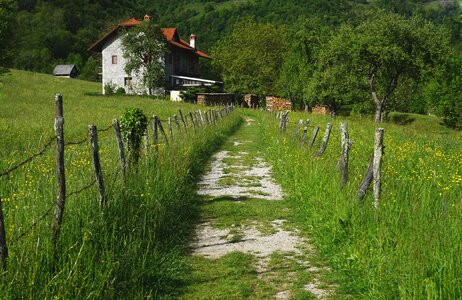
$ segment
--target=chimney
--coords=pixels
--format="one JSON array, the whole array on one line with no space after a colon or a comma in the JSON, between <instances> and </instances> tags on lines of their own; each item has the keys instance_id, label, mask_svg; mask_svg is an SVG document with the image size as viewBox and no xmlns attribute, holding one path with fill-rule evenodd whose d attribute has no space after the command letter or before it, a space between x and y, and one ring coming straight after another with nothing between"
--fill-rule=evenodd
<instances>
[{"instance_id":1,"label":"chimney","mask_svg":"<svg viewBox=\"0 0 462 300\"><path fill-rule=\"evenodd\" d=\"M195 50L196 48L196 42L197 36L195 34L191 34L190 37L190 47L194 48Z\"/></svg>"},{"instance_id":2,"label":"chimney","mask_svg":"<svg viewBox=\"0 0 462 300\"><path fill-rule=\"evenodd\" d=\"M147 21L151 19L151 17L150 16L146 14L144 17L144 20Z\"/></svg>"}]
</instances>

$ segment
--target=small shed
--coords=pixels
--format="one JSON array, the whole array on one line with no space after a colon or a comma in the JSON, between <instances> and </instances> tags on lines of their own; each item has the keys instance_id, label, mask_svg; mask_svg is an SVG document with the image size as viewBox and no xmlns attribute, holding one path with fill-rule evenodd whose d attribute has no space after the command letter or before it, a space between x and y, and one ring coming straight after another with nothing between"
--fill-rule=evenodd
<instances>
[{"instance_id":1,"label":"small shed","mask_svg":"<svg viewBox=\"0 0 462 300\"><path fill-rule=\"evenodd\" d=\"M54 70L53 73L54 76L59 77L72 78L76 78L78 75L77 67L75 65L71 64L72 65L57 65Z\"/></svg>"},{"instance_id":2,"label":"small shed","mask_svg":"<svg viewBox=\"0 0 462 300\"><path fill-rule=\"evenodd\" d=\"M257 108L259 104L259 100L257 95L253 94L246 94L244 97L244 101L243 103L244 107L253 108Z\"/></svg>"}]
</instances>

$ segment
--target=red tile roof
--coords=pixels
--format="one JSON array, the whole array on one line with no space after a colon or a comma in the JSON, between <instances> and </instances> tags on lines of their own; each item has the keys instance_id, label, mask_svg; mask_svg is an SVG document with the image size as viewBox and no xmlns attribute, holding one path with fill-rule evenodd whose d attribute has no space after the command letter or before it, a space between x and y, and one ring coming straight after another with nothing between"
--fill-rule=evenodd
<instances>
[{"instance_id":1,"label":"red tile roof","mask_svg":"<svg viewBox=\"0 0 462 300\"><path fill-rule=\"evenodd\" d=\"M180 38L179 37L178 33L176 28L161 28L162 31L168 42L173 46L183 49L187 50L192 51L197 55L204 58L210 59L211 57L207 54L199 50L192 48L189 43ZM112 30L97 41L88 48L89 51L101 52L104 44L108 39L118 32L119 29L123 28L127 28L135 26L142 22L133 18L119 24L115 27Z\"/></svg>"}]
</instances>

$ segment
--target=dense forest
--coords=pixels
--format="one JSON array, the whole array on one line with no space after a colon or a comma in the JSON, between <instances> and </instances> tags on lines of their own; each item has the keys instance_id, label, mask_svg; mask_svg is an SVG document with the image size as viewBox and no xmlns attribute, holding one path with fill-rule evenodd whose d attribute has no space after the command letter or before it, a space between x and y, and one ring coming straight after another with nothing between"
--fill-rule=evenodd
<instances>
[{"instance_id":1,"label":"dense forest","mask_svg":"<svg viewBox=\"0 0 462 300\"><path fill-rule=\"evenodd\" d=\"M272 62L273 69L266 68L258 78L270 83L270 87L244 85L248 92L260 94L270 93L288 97L297 105L320 102L328 105L334 110L339 110L343 106L352 104L356 112L372 112L371 104L353 100L363 98L363 94L346 92L337 86L334 92L323 96L323 92L331 88L326 77L327 71L333 74L342 70L330 68L320 75L315 66L327 54L325 47L330 38L334 38L340 28L347 26L355 29L373 16L391 13L406 19L418 17L445 31L445 42L441 40L435 43L448 43L446 52L449 62L433 61L432 64L443 64L449 67L438 71L447 75L424 83L422 78L399 77L400 86L388 102L387 110L397 110L424 113L440 113L453 127L460 123L459 102L453 99L458 93L459 71L462 64L461 53L461 12L459 1L399 0L312 0L308 1L290 0L238 0L231 1L217 0L213 1L201 0L96 0L0 0L0 65L50 74L55 65L59 63L76 64L80 72L80 79L97 80L100 66L98 55L88 52L87 47L119 22L134 17L140 19L146 14L150 15L163 27L177 27L184 38L192 31L198 35L198 47L215 55L226 57L226 50L223 46L232 47L230 38L236 28L241 28L233 34L245 34L248 46L257 40L261 44L272 37L256 36L273 31L260 30L258 26L273 26L277 37L284 40L277 50L279 55L283 57L277 64ZM226 72L218 62L201 66L206 76L227 79ZM444 106L428 105L428 100L436 98ZM228 86L236 93L241 87L230 82ZM310 84L310 78L317 77L314 82L322 82L325 86ZM348 82L353 86L360 86L362 82ZM244 28L253 26L253 31ZM350 97L347 102L341 97ZM392 18L390 22L401 22ZM424 54L433 56L437 52Z\"/></svg>"},{"instance_id":2,"label":"dense forest","mask_svg":"<svg viewBox=\"0 0 462 300\"><path fill-rule=\"evenodd\" d=\"M303 19L319 17L326 23L334 26L346 22L357 22L368 10L379 7L405 14L423 14L438 23L446 23L453 28L455 37L459 39L459 5L446 1L444 5L438 5L437 1L418 1L414 0L400 1L357 1L337 0L333 1L315 0L308 1L290 0L245 0L241 1L169 0L100 0L96 1L82 0L17 0L15 5L10 5L14 10L8 38L13 45L15 52L8 64L11 67L47 73L51 72L54 65L59 62L76 63L85 77L89 77L95 63L87 60L92 56L86 49L98 38L119 22L132 17L141 18L146 14L154 16L163 27L177 27L185 38L191 31L198 34L200 48L207 51L224 35L230 31L236 22L250 16L261 22L291 26ZM11 0L1 0L3 7Z\"/></svg>"}]
</instances>

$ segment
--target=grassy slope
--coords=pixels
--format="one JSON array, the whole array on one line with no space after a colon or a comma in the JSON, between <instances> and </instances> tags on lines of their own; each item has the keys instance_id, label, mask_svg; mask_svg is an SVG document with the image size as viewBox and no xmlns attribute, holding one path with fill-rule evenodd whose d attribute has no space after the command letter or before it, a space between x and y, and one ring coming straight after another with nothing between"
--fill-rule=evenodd
<instances>
[{"instance_id":1,"label":"grassy slope","mask_svg":"<svg viewBox=\"0 0 462 300\"><path fill-rule=\"evenodd\" d=\"M332 122L331 118L297 113L292 113L288 133L284 136L277 132L277 120L267 117L263 133L266 145L268 158L273 164L276 176L289 194L289 199L293 210L297 211L299 220L305 224L305 230L311 234L320 252L333 268L333 274L343 281L340 291L366 299L387 299L398 298L409 299L436 298L451 299L460 298L462 294L460 286L462 262L460 258L461 222L460 216L462 209L460 198L462 191L462 137L460 133L449 130L440 125L437 119L425 116L409 115L396 118L410 122L406 125L382 124L385 129L385 154L383 162L382 195L380 209L376 214L372 209L370 192L361 206L356 199L356 189L367 167L368 158L372 150L375 124L368 119L342 118L333 121L333 130L327 151L320 159L313 158L327 122ZM339 122L345 122L349 125L350 137L353 143L350 155L350 182L342 192L339 187L339 175L336 166L340 153ZM314 124L321 127L317 143L313 150L292 142L295 125L299 118L311 118L311 124L308 133L309 138Z\"/></svg>"},{"instance_id":2,"label":"grassy slope","mask_svg":"<svg viewBox=\"0 0 462 300\"><path fill-rule=\"evenodd\" d=\"M116 169L118 165L117 152L112 130L99 133L102 166L105 177L108 205L104 211L99 211L94 187L67 198L58 261L53 259L50 241L50 227L51 215L46 213L56 199L53 148L9 176L0 178L0 195L3 201L8 242L12 243L9 248L8 273L0 273L0 293L4 299L33 298L49 299L56 296L62 298L133 298L159 297L166 294L178 284L176 274L185 268L180 253L196 214L196 199L192 192L196 176L200 173L205 160L239 124L240 120L235 114L215 127L199 130L197 134L185 134L175 129L176 143L170 148L161 145L157 156L151 146L149 159L143 159L137 171L130 174L124 189ZM185 112L198 108L193 105L133 97L114 97L86 96L85 93L96 93L101 89L98 84L75 80L59 79L51 76L13 70L11 75L1 78L0 95L1 110L0 115L0 170L3 170L37 150L53 132L53 96L56 91L63 93L65 117L65 141L78 140L87 136L87 124L93 123L102 128L110 125L113 118L120 116L126 107L141 107L147 115L157 114L163 121L181 108ZM81 145L66 147L66 177L68 194L86 186L93 178L88 142ZM20 240L14 241L36 221L37 225Z\"/></svg>"}]
</instances>

